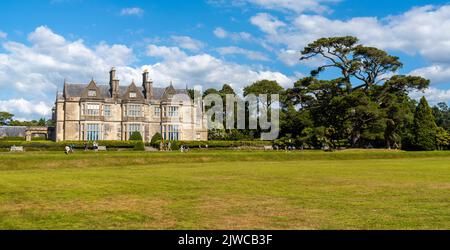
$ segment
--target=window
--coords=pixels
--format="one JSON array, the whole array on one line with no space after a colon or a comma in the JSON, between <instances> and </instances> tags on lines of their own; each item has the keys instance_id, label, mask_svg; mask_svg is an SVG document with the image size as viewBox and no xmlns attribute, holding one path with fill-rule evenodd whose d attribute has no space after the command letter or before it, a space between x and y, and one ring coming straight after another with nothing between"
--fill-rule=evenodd
<instances>
[{"instance_id":1,"label":"window","mask_svg":"<svg viewBox=\"0 0 450 250\"><path fill-rule=\"evenodd\" d=\"M162 135L164 140L171 140L176 141L180 139L179 126L177 125L163 125L162 128Z\"/></svg>"},{"instance_id":2,"label":"window","mask_svg":"<svg viewBox=\"0 0 450 250\"><path fill-rule=\"evenodd\" d=\"M168 109L168 116L171 117L177 117L178 115L178 107L174 106L169 106Z\"/></svg>"},{"instance_id":3,"label":"window","mask_svg":"<svg viewBox=\"0 0 450 250\"><path fill-rule=\"evenodd\" d=\"M99 109L100 105L98 104L87 104L86 107L87 105L86 115L93 116L98 116L99 114Z\"/></svg>"},{"instance_id":4,"label":"window","mask_svg":"<svg viewBox=\"0 0 450 250\"><path fill-rule=\"evenodd\" d=\"M155 107L155 116L160 117L161 113L161 108L159 107Z\"/></svg>"},{"instance_id":5,"label":"window","mask_svg":"<svg viewBox=\"0 0 450 250\"><path fill-rule=\"evenodd\" d=\"M89 141L96 141L100 139L99 137L100 133L100 128L99 124L87 124L86 129L86 134L87 138L85 138Z\"/></svg>"},{"instance_id":6,"label":"window","mask_svg":"<svg viewBox=\"0 0 450 250\"><path fill-rule=\"evenodd\" d=\"M109 105L104 105L104 116L111 116L111 106Z\"/></svg>"},{"instance_id":7,"label":"window","mask_svg":"<svg viewBox=\"0 0 450 250\"><path fill-rule=\"evenodd\" d=\"M129 124L128 129L128 135L130 139L132 133L138 131L136 132L141 132L140 129L140 124Z\"/></svg>"},{"instance_id":8,"label":"window","mask_svg":"<svg viewBox=\"0 0 450 250\"><path fill-rule=\"evenodd\" d=\"M137 95L136 92L130 92L129 95L130 98L136 98Z\"/></svg>"},{"instance_id":9,"label":"window","mask_svg":"<svg viewBox=\"0 0 450 250\"><path fill-rule=\"evenodd\" d=\"M96 90L88 90L88 96L91 97L96 97L97 95L97 94Z\"/></svg>"},{"instance_id":10,"label":"window","mask_svg":"<svg viewBox=\"0 0 450 250\"><path fill-rule=\"evenodd\" d=\"M127 116L132 117L140 117L141 115L141 105L128 105Z\"/></svg>"}]
</instances>

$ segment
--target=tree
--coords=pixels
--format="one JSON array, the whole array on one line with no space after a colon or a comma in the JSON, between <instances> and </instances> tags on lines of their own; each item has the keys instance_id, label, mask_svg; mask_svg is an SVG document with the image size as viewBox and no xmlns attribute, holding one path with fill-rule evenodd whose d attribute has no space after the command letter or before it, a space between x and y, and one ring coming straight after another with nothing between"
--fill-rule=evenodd
<instances>
[{"instance_id":1,"label":"tree","mask_svg":"<svg viewBox=\"0 0 450 250\"><path fill-rule=\"evenodd\" d=\"M342 37L321 38L306 46L304 50L301 52L302 56L299 60L307 60L316 56L320 56L326 60L326 64L320 66L311 72L311 75L315 77L323 71L329 68L334 68L340 71L342 78L342 82L347 93L350 93L357 89L364 88L368 89L378 83L387 80L386 78L380 78L390 73L396 71L403 66L398 57L392 56L383 51L373 47L367 47L362 45L358 45L358 40L356 37L346 36ZM355 87L351 82L352 77L363 82Z\"/></svg>"},{"instance_id":2,"label":"tree","mask_svg":"<svg viewBox=\"0 0 450 250\"><path fill-rule=\"evenodd\" d=\"M436 133L437 127L434 120L435 120L431 110L425 97L422 97L417 107L414 115L414 119L413 132L415 134L414 143L414 149L419 150L431 151L436 149Z\"/></svg>"},{"instance_id":3,"label":"tree","mask_svg":"<svg viewBox=\"0 0 450 250\"><path fill-rule=\"evenodd\" d=\"M250 94L253 94L257 96L262 94L266 94L267 96L267 102L263 104L268 108L272 105L271 94L277 94L281 95L284 91L283 87L280 86L276 81L266 80L261 80L256 82L255 82L249 86L245 87L244 90L244 95L246 96ZM256 98L258 99L259 102L260 98Z\"/></svg>"},{"instance_id":4,"label":"tree","mask_svg":"<svg viewBox=\"0 0 450 250\"><path fill-rule=\"evenodd\" d=\"M327 64L323 65L312 71L311 70L311 75L315 77L323 71L328 68L337 68L340 72L343 79L342 83L345 85L346 91L351 92L352 87L350 80L351 76L354 74L356 66L351 58L351 54L357 44L358 40L356 37L347 36L345 37L340 37L322 38L317 40L312 43L308 44L301 53L303 55L299 60L307 60L316 56L320 56L327 60Z\"/></svg>"},{"instance_id":5,"label":"tree","mask_svg":"<svg viewBox=\"0 0 450 250\"><path fill-rule=\"evenodd\" d=\"M373 95L376 100L380 103L380 108L384 110L386 124L384 134L386 147L390 149L391 147L400 148L405 144L411 144L411 135L409 130L412 126L416 104L408 95L411 90L422 90L428 87L429 83L429 80L415 76L409 76L397 75L392 77L382 85L375 88Z\"/></svg>"},{"instance_id":6,"label":"tree","mask_svg":"<svg viewBox=\"0 0 450 250\"><path fill-rule=\"evenodd\" d=\"M335 140L348 139L352 147L359 147L372 142L386 144L388 148L394 145L399 145L403 134L407 134L404 130L409 129L408 124L411 120L410 101L408 94L410 90L422 90L429 86L429 81L420 77L398 75L390 76L403 66L398 57L390 55L386 52L377 48L360 45L356 37L341 37L321 38L306 46L302 53L300 60L306 60L315 57L321 57L326 62L311 72L311 77L304 78L295 83L293 88L286 91L286 103L291 103L310 110L316 127L323 126L336 133L330 137ZM317 76L326 69L337 69L340 74L338 78L330 80L317 80Z\"/></svg>"},{"instance_id":7,"label":"tree","mask_svg":"<svg viewBox=\"0 0 450 250\"><path fill-rule=\"evenodd\" d=\"M435 117L437 126L441 127L446 130L449 131L450 131L450 110L446 103L441 102L432 108L433 110L433 114Z\"/></svg>"},{"instance_id":8,"label":"tree","mask_svg":"<svg viewBox=\"0 0 450 250\"><path fill-rule=\"evenodd\" d=\"M39 119L38 123L37 121L37 126L46 126L46 119L45 118L40 118L42 119Z\"/></svg>"},{"instance_id":9,"label":"tree","mask_svg":"<svg viewBox=\"0 0 450 250\"><path fill-rule=\"evenodd\" d=\"M11 119L15 116L12 114L4 111L0 111L0 125L9 125L7 124L13 120Z\"/></svg>"},{"instance_id":10,"label":"tree","mask_svg":"<svg viewBox=\"0 0 450 250\"><path fill-rule=\"evenodd\" d=\"M143 139L140 132L139 131L135 131L131 133L129 140L132 141L142 141Z\"/></svg>"},{"instance_id":11,"label":"tree","mask_svg":"<svg viewBox=\"0 0 450 250\"><path fill-rule=\"evenodd\" d=\"M438 150L442 150L450 145L450 135L444 128L440 127L438 127L436 131L436 143Z\"/></svg>"},{"instance_id":12,"label":"tree","mask_svg":"<svg viewBox=\"0 0 450 250\"><path fill-rule=\"evenodd\" d=\"M398 57L389 55L385 51L372 47L366 47L361 45L357 45L353 50L353 60L354 70L353 76L364 83L354 88L353 90L360 88L369 88L380 82L389 79L385 77L380 79L381 76L385 76L386 74L391 72L395 72L403 66Z\"/></svg>"}]
</instances>

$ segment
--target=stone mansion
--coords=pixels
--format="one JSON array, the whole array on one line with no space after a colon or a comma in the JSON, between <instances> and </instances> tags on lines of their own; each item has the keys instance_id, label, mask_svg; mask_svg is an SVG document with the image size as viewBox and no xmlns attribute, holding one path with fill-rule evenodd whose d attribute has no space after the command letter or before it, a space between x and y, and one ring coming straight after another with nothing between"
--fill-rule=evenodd
<instances>
[{"instance_id":1,"label":"stone mansion","mask_svg":"<svg viewBox=\"0 0 450 250\"><path fill-rule=\"evenodd\" d=\"M143 72L142 86L138 86L133 82L127 86L120 86L119 81L115 75L116 71L113 67L110 72L110 78L109 85L100 85L93 80L86 84L73 84L65 82L63 92L57 94L53 117L56 123L55 136L57 141L73 140L78 141L117 140L128 140L133 131L139 131L146 142L150 141L154 134L160 132L164 140L207 140L206 122L203 115L201 101L194 102L189 96L187 89L176 89L171 85L165 88L154 88L148 72Z\"/></svg>"}]
</instances>

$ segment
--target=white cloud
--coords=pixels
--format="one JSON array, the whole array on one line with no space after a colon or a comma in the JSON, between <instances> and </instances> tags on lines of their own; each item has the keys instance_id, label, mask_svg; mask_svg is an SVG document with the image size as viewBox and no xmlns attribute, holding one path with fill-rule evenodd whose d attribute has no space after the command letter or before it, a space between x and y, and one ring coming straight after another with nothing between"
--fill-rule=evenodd
<instances>
[{"instance_id":1,"label":"white cloud","mask_svg":"<svg viewBox=\"0 0 450 250\"><path fill-rule=\"evenodd\" d=\"M153 44L147 46L147 54L148 56L159 57L168 60L175 60L178 58L184 58L187 56L186 53L181 50L177 47L158 46Z\"/></svg>"},{"instance_id":2,"label":"white cloud","mask_svg":"<svg viewBox=\"0 0 450 250\"><path fill-rule=\"evenodd\" d=\"M250 3L254 4L263 8L276 10L287 11L293 11L297 13L310 12L322 13L325 12L331 12L330 8L326 4L339 2L341 0L240 0L242 1L246 1Z\"/></svg>"},{"instance_id":3,"label":"white cloud","mask_svg":"<svg viewBox=\"0 0 450 250\"><path fill-rule=\"evenodd\" d=\"M4 32L0 30L0 39L4 39L7 38L7 33Z\"/></svg>"},{"instance_id":4,"label":"white cloud","mask_svg":"<svg viewBox=\"0 0 450 250\"><path fill-rule=\"evenodd\" d=\"M219 7L223 7L225 5L229 5L233 7L237 7L242 8L247 5L251 5L256 6L263 9L267 9L280 11L285 12L293 12L298 13L309 12L320 13L327 12L331 12L331 9L327 6L330 4L339 2L342 0L233 0L229 1L223 0L208 0L207 2L211 4Z\"/></svg>"},{"instance_id":5,"label":"white cloud","mask_svg":"<svg viewBox=\"0 0 450 250\"><path fill-rule=\"evenodd\" d=\"M450 90L445 90L432 87L431 87L423 92L419 91L415 91L411 93L410 92L410 96L414 99L419 101L422 96L425 96L430 105L435 105L440 102L450 103Z\"/></svg>"},{"instance_id":6,"label":"white cloud","mask_svg":"<svg viewBox=\"0 0 450 250\"><path fill-rule=\"evenodd\" d=\"M55 97L56 89L61 90L64 78L71 82L86 82L92 77L103 83L108 81L108 72L111 66L116 66L121 80L131 81L132 76L129 72L131 68L127 66L135 60L133 50L123 45L109 45L105 43L101 43L91 48L87 47L82 40L68 41L45 26L40 26L28 35L29 45L11 41L7 41L2 44L5 52L0 54L0 89L4 99L5 93L13 100L19 100L23 99L34 104L45 103L45 107L51 107ZM36 115L49 114L42 111L44 105L38 106L42 109L25 109L26 105L21 101L15 103L24 110L32 111ZM27 115L32 116L30 112L20 111ZM3 100L3 105L7 104L4 103L9 100Z\"/></svg>"},{"instance_id":7,"label":"white cloud","mask_svg":"<svg viewBox=\"0 0 450 250\"><path fill-rule=\"evenodd\" d=\"M221 47L216 50L222 55L241 55L246 57L249 59L254 60L265 61L269 61L269 59L267 56L260 52L245 49L233 46L230 46L226 47Z\"/></svg>"},{"instance_id":8,"label":"white cloud","mask_svg":"<svg viewBox=\"0 0 450 250\"><path fill-rule=\"evenodd\" d=\"M216 37L221 38L226 38L228 34L227 31L226 31L222 28L221 27L217 27L214 31L215 32L213 32Z\"/></svg>"},{"instance_id":9,"label":"white cloud","mask_svg":"<svg viewBox=\"0 0 450 250\"><path fill-rule=\"evenodd\" d=\"M250 33L244 32L229 32L220 27L217 27L213 32L215 36L222 39L229 38L235 42L244 41L249 42L254 41L254 39Z\"/></svg>"},{"instance_id":10,"label":"white cloud","mask_svg":"<svg viewBox=\"0 0 450 250\"><path fill-rule=\"evenodd\" d=\"M8 112L14 114L16 119L16 117L27 116L31 116L29 115L35 114L41 117L48 117L51 113L51 107L46 103L42 101L35 102L31 102L22 98L18 99L0 100L0 110Z\"/></svg>"},{"instance_id":11,"label":"white cloud","mask_svg":"<svg viewBox=\"0 0 450 250\"><path fill-rule=\"evenodd\" d=\"M204 43L198 40L196 40L188 36L171 36L172 39L177 45L178 46L184 49L188 49L188 50L196 52L199 51L205 46Z\"/></svg>"},{"instance_id":12,"label":"white cloud","mask_svg":"<svg viewBox=\"0 0 450 250\"><path fill-rule=\"evenodd\" d=\"M144 10L138 7L132 7L130 8L125 8L121 9L120 14L120 15L125 16L135 16L142 17L144 13Z\"/></svg>"},{"instance_id":13,"label":"white cloud","mask_svg":"<svg viewBox=\"0 0 450 250\"><path fill-rule=\"evenodd\" d=\"M269 34L275 34L277 33L277 29L286 25L285 23L279 20L275 17L267 13L258 13L257 15L253 16L250 20L253 25L257 26L261 30Z\"/></svg>"},{"instance_id":14,"label":"white cloud","mask_svg":"<svg viewBox=\"0 0 450 250\"><path fill-rule=\"evenodd\" d=\"M179 87L184 87L186 83L191 86L201 84L204 88L217 87L224 83L229 83L238 90L251 83L258 80L265 79L275 80L284 86L291 86L296 78L287 76L281 73L265 69L256 69L249 66L235 63L227 62L207 54L188 55L176 47L169 47L153 45L149 45L148 55L158 57L162 57L163 61L150 65L146 65L142 67L148 69L155 82L167 83L171 81Z\"/></svg>"},{"instance_id":15,"label":"white cloud","mask_svg":"<svg viewBox=\"0 0 450 250\"><path fill-rule=\"evenodd\" d=\"M413 55L421 56L430 62L432 66L416 70L417 74L427 75L440 82L448 80L450 69L450 46L450 5L434 6L429 5L421 7L413 8L405 13L380 19L375 17L356 17L345 20L332 19L318 15L299 14L298 16L290 18L288 24L269 14L261 13L251 18L251 22L265 33L264 40L273 46L277 46L279 51L278 58L288 65L293 65L297 63L293 55L294 51L299 52L309 43L321 37L344 36L350 35L358 37L363 44L393 51L398 51Z\"/></svg>"},{"instance_id":16,"label":"white cloud","mask_svg":"<svg viewBox=\"0 0 450 250\"><path fill-rule=\"evenodd\" d=\"M102 42L94 46L89 47L81 40L71 41L44 26L40 26L28 35L28 43L21 43L7 40L3 44L4 53L0 53L0 82L1 104L0 109L8 110L20 117L28 119L35 119L45 115L50 115L57 90L62 90L64 79L71 83L86 83L93 77L99 84L106 84L109 79L108 72L112 66L116 67L118 77L123 85L128 85L132 79L141 79L141 74L144 69L149 69L156 87L166 87L171 80L179 87L185 87L185 84L193 85L200 84L206 87L218 87L224 83L230 83L237 88L241 88L245 85L264 78L277 80L281 85L288 86L294 82L295 78L260 66L254 67L225 61L204 53L189 55L178 47L158 46L150 43L145 49L148 56L162 58L155 64L138 67L129 66L137 60L133 50L125 45Z\"/></svg>"},{"instance_id":17,"label":"white cloud","mask_svg":"<svg viewBox=\"0 0 450 250\"><path fill-rule=\"evenodd\" d=\"M414 75L421 76L428 79L429 79L434 83L450 83L450 65L444 64L440 65L438 64L434 64L432 65L414 70L409 74Z\"/></svg>"}]
</instances>

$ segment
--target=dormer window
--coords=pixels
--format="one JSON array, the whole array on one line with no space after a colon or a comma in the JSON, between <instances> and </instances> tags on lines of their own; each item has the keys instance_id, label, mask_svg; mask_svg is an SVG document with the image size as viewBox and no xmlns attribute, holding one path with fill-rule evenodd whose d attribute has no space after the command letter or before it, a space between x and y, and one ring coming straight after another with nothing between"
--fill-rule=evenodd
<instances>
[{"instance_id":1,"label":"dormer window","mask_svg":"<svg viewBox=\"0 0 450 250\"><path fill-rule=\"evenodd\" d=\"M137 95L136 92L130 92L129 95L130 98L136 98Z\"/></svg>"},{"instance_id":2,"label":"dormer window","mask_svg":"<svg viewBox=\"0 0 450 250\"><path fill-rule=\"evenodd\" d=\"M96 97L97 95L97 94L96 90L89 90L88 92L88 96L91 97Z\"/></svg>"}]
</instances>

